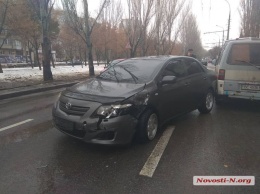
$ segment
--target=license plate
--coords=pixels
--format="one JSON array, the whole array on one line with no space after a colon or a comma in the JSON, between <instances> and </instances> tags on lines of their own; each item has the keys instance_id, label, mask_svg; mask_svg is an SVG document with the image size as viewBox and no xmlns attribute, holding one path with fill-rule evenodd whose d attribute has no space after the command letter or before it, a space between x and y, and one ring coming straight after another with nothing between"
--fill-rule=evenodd
<instances>
[{"instance_id":1,"label":"license plate","mask_svg":"<svg viewBox=\"0 0 260 194\"><path fill-rule=\"evenodd\" d=\"M260 85L254 85L250 84L252 85L248 84L242 84L241 86L241 90L249 90L256 91L260 91Z\"/></svg>"},{"instance_id":2,"label":"license plate","mask_svg":"<svg viewBox=\"0 0 260 194\"><path fill-rule=\"evenodd\" d=\"M70 121L68 121L64 119L58 118L56 116L55 121L56 125L57 125L63 130L69 131L73 131L74 127L74 123Z\"/></svg>"}]
</instances>

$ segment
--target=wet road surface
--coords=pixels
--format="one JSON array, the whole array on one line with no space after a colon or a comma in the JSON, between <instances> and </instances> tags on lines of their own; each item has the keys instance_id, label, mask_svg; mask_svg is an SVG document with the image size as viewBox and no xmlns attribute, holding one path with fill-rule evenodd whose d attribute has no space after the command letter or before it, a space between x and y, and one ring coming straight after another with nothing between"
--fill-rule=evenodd
<instances>
[{"instance_id":1,"label":"wet road surface","mask_svg":"<svg viewBox=\"0 0 260 194\"><path fill-rule=\"evenodd\" d=\"M51 107L58 95L58 91L53 91L23 97L0 101L0 129L28 119L34 119L29 122L0 132L0 193L127 193L246 193L260 193L260 104L256 102L232 101L215 107L211 114L203 115L196 111L173 120L168 126L175 126L173 133L157 167L152 177L139 176L140 172L160 138L162 131L153 142L146 144L141 144L134 142L128 147L111 147L92 145L76 140L65 135L54 128L51 121ZM193 176L207 176L228 176L232 175L241 176L255 176L256 186L193 186Z\"/></svg>"}]
</instances>

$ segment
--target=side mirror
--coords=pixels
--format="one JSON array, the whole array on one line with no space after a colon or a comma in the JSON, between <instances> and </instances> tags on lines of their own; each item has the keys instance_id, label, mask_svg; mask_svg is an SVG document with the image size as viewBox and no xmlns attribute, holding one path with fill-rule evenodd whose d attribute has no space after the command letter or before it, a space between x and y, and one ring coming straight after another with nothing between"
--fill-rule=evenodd
<instances>
[{"instance_id":1,"label":"side mirror","mask_svg":"<svg viewBox=\"0 0 260 194\"><path fill-rule=\"evenodd\" d=\"M167 84L172 84L176 82L177 78L178 77L172 76L164 76L161 82L162 85Z\"/></svg>"}]
</instances>

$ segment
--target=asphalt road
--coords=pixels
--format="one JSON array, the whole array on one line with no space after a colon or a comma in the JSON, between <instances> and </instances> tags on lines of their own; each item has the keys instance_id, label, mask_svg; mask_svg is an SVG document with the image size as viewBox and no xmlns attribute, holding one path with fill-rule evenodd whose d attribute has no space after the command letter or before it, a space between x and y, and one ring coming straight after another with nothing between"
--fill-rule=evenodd
<instances>
[{"instance_id":1,"label":"asphalt road","mask_svg":"<svg viewBox=\"0 0 260 194\"><path fill-rule=\"evenodd\" d=\"M200 115L198 110L173 120L168 126L176 126L162 155L161 159L152 177L138 175L163 134L162 130L154 141L148 144L140 144L133 142L129 147L111 147L92 145L87 144L66 136L53 127L51 119L51 108L58 95L58 90L0 101L0 194L21 193L110 193L193 193L203 194L208 193L212 194L217 193L260 193L260 102L231 101L215 107L209 115ZM193 186L193 176L211 176L255 176L256 186Z\"/></svg>"}]
</instances>

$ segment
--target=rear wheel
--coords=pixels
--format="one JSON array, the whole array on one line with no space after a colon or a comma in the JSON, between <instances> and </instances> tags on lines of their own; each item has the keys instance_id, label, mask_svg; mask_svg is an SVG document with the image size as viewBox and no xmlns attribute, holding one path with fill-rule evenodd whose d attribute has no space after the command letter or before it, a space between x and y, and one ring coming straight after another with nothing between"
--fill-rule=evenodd
<instances>
[{"instance_id":1,"label":"rear wheel","mask_svg":"<svg viewBox=\"0 0 260 194\"><path fill-rule=\"evenodd\" d=\"M157 133L159 124L158 118L157 114L153 111L149 109L150 110L145 111L141 117L139 121L138 129L137 133L139 141L144 143L147 142L152 141L155 137Z\"/></svg>"},{"instance_id":2,"label":"rear wheel","mask_svg":"<svg viewBox=\"0 0 260 194\"><path fill-rule=\"evenodd\" d=\"M208 113L212 110L214 103L214 94L212 90L208 90L206 94L203 98L203 100L201 106L198 108L199 112L204 114Z\"/></svg>"}]
</instances>

